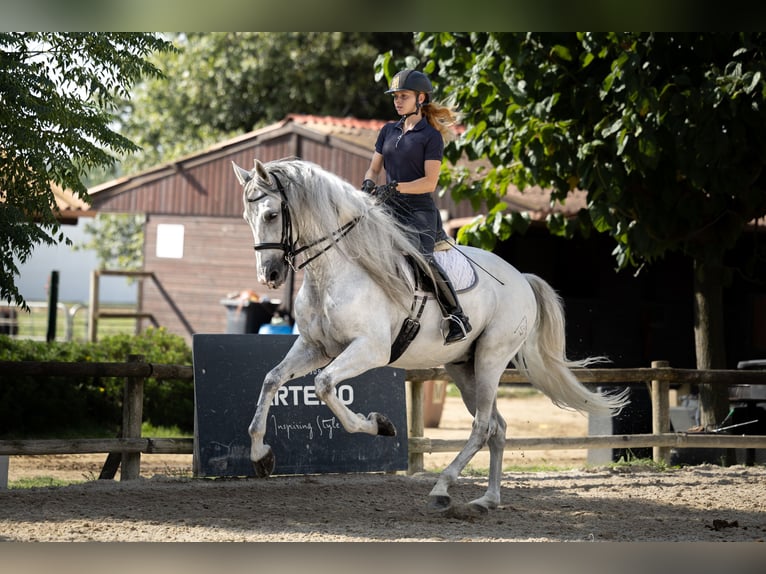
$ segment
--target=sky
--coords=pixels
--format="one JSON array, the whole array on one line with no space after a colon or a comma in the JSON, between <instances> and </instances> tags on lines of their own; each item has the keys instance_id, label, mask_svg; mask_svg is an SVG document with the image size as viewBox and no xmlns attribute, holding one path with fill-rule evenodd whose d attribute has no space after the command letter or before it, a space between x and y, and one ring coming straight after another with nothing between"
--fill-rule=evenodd
<instances>
[{"instance_id":1,"label":"sky","mask_svg":"<svg viewBox=\"0 0 766 574\"><path fill-rule=\"evenodd\" d=\"M47 285L53 270L59 271L59 302L88 304L91 271L98 268L98 259L95 251L91 250L76 251L71 247L64 244L53 246L38 245L27 262L19 266L20 274L16 279L16 284L25 301L48 301ZM100 303L135 303L137 299L137 284L129 285L126 278L116 277L100 277ZM83 217L76 226L62 226L62 232L76 244L80 244L89 239L83 228L89 219Z\"/></svg>"}]
</instances>

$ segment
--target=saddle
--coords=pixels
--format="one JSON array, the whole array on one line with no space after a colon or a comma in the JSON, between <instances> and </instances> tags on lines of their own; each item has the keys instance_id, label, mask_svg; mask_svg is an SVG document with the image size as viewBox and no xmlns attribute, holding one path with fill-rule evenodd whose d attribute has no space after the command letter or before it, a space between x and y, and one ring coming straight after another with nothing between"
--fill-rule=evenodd
<instances>
[{"instance_id":1,"label":"saddle","mask_svg":"<svg viewBox=\"0 0 766 574\"><path fill-rule=\"evenodd\" d=\"M427 271L410 258L407 258L408 263L413 272L415 283L415 292L410 310L409 316L405 318L398 334L392 345L389 360L389 364L395 361L405 352L420 331L420 319L424 311L429 294L433 295L431 280ZM439 264L447 273L457 293L469 290L476 284L477 278L476 271L468 258L463 255L456 249L450 247L434 251L434 257Z\"/></svg>"}]
</instances>

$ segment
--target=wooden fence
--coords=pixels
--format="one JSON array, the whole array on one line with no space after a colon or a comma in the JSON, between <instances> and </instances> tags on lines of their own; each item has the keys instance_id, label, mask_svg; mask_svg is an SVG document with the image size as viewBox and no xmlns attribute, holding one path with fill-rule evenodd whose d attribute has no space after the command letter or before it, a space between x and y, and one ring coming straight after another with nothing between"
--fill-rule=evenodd
<instances>
[{"instance_id":1,"label":"wooden fence","mask_svg":"<svg viewBox=\"0 0 766 574\"><path fill-rule=\"evenodd\" d=\"M575 369L574 374L584 384L631 386L649 384L652 404L652 434L602 435L582 437L507 437L507 448L515 450L613 448L653 448L654 460L668 462L670 448L736 448L745 449L766 448L766 436L679 432L670 432L669 403L671 385L711 384L718 385L766 385L766 371L724 370L705 371L670 368L666 362L653 362L651 368L619 369ZM160 364L142 362L139 357L130 357L126 363L0 362L0 373L19 376L125 377L125 399L123 403L122 437L113 439L0 440L0 456L19 455L102 453L121 453L122 460L121 480L131 480L139 477L141 454L193 454L193 438L154 438L140 437L143 405L143 383L146 378L193 380L193 368L189 366ZM433 440L424 435L423 404L423 382L431 380L451 380L443 368L407 370L407 380L411 382L410 401L409 472L422 471L424 453L457 452L464 446L465 440ZM526 379L514 369L507 369L501 379L500 383L527 383Z\"/></svg>"},{"instance_id":2,"label":"wooden fence","mask_svg":"<svg viewBox=\"0 0 766 574\"><path fill-rule=\"evenodd\" d=\"M140 312L124 312L104 311L100 310L100 278L109 276L130 277L141 280L148 279L152 281L162 297L182 324L189 335L195 334L193 328L168 292L167 292L154 272L140 271L106 270L95 270L91 272L90 287L90 300L88 310L88 341L95 342L97 338L99 319L108 318L120 318L149 319L155 327L159 326L153 314Z\"/></svg>"}]
</instances>

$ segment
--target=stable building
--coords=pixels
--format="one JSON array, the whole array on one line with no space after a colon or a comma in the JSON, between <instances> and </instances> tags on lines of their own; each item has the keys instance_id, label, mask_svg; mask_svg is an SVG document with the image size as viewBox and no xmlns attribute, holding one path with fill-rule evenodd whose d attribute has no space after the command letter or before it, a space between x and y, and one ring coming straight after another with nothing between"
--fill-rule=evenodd
<instances>
[{"instance_id":1,"label":"stable building","mask_svg":"<svg viewBox=\"0 0 766 574\"><path fill-rule=\"evenodd\" d=\"M130 176L108 182L90 189L92 209L98 212L145 214L144 271L153 275L142 280L139 296L139 313L189 340L194 333L223 333L232 319L222 301L241 300L243 304L266 299L278 300L288 314L299 279L281 291L272 291L256 282L251 230L242 218L242 190L232 170L232 161L245 168L252 168L255 157L264 162L290 157L298 157L313 162L351 182L360 184L369 165L379 129L384 125L383 121L294 114L277 123L223 142L199 152ZM436 199L448 226L451 220L464 221L475 214L468 203L458 205L446 195Z\"/></svg>"}]
</instances>

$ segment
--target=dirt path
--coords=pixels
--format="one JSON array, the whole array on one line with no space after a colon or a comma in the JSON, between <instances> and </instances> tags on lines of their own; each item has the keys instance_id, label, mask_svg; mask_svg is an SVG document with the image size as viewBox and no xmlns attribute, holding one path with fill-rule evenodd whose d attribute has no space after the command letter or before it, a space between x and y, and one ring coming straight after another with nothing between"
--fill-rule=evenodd
<instances>
[{"instance_id":1,"label":"dirt path","mask_svg":"<svg viewBox=\"0 0 766 574\"><path fill-rule=\"evenodd\" d=\"M141 480L127 482L95 480L105 456L12 457L10 467L10 481L29 475L87 480L72 486L0 491L0 541L509 541L761 541L766 540L766 466L725 468L704 466L664 471L586 467L586 451L532 451L507 454L506 464L552 465L569 470L505 472L502 487L502 505L485 516L432 515L425 510L427 496L437 477L432 471L413 476L368 474L273 477L269 479L191 479L191 456L143 456ZM520 436L582 436L587 434L587 418L552 406L545 397L503 400L500 408L509 421L509 434ZM439 429L426 429L426 434L435 438L466 438L469 421L457 399L448 399ZM452 491L456 502L465 502L483 494L487 482L476 472L469 472ZM426 455L426 471L445 466L453 454ZM487 468L478 456L471 468Z\"/></svg>"}]
</instances>

